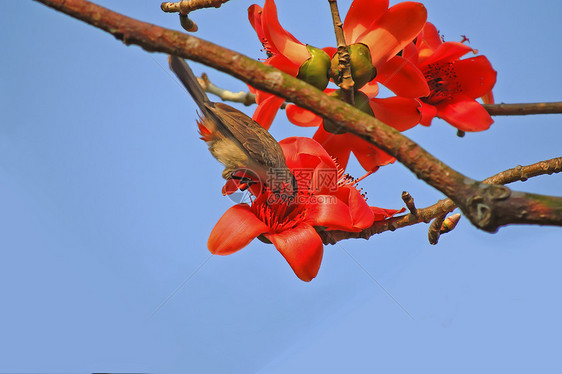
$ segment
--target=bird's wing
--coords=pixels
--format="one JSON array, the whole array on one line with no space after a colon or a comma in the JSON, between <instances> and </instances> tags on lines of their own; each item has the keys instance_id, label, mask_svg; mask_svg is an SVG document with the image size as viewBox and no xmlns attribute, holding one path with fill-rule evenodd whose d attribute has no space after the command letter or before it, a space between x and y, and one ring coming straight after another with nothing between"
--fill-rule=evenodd
<instances>
[{"instance_id":1,"label":"bird's wing","mask_svg":"<svg viewBox=\"0 0 562 374\"><path fill-rule=\"evenodd\" d=\"M241 143L249 155L256 161L265 166L275 168L286 168L285 158L282 150L279 144L268 131L251 118L242 112L228 105L220 103L214 103L212 110L218 118L222 119L222 123L226 129L230 132L237 141ZM244 127L239 125L244 123Z\"/></svg>"}]
</instances>

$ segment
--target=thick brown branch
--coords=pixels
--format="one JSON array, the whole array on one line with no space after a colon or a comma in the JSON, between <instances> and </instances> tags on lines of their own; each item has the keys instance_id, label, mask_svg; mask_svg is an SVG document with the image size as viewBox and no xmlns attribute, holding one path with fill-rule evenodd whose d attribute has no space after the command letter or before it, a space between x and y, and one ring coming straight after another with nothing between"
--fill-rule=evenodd
<instances>
[{"instance_id":1,"label":"thick brown branch","mask_svg":"<svg viewBox=\"0 0 562 374\"><path fill-rule=\"evenodd\" d=\"M453 211L457 207L451 199L447 198L423 209L417 209L417 215L411 214L396 217L383 221L375 222L371 227L360 232L353 233L344 231L332 231L320 233L325 244L334 244L340 240L352 238L359 238L368 239L372 236L387 231L391 231L423 222L427 223L437 217ZM525 181L529 178L546 174L550 175L554 173L558 173L562 171L562 157L559 157L525 166L520 165L514 168L496 174L484 180L483 183L507 184L519 181Z\"/></svg>"},{"instance_id":2,"label":"thick brown branch","mask_svg":"<svg viewBox=\"0 0 562 374\"><path fill-rule=\"evenodd\" d=\"M331 98L312 86L271 67L235 52L189 35L132 19L84 0L36 0L106 31L128 44L136 44L148 51L157 51L175 55L202 63L234 76L258 89L283 97L298 105L332 121L375 145L395 157L420 178L452 199L475 226L493 233L501 226L514 223L526 223L550 225L562 225L562 199L558 198L513 192L502 186L483 184L475 181L450 168L408 138L376 119L335 98Z\"/></svg>"},{"instance_id":3,"label":"thick brown branch","mask_svg":"<svg viewBox=\"0 0 562 374\"><path fill-rule=\"evenodd\" d=\"M483 105L490 115L519 115L542 114L551 114L562 113L562 102L545 102L543 103L530 103L508 104L500 103L502 104L485 104Z\"/></svg>"}]
</instances>

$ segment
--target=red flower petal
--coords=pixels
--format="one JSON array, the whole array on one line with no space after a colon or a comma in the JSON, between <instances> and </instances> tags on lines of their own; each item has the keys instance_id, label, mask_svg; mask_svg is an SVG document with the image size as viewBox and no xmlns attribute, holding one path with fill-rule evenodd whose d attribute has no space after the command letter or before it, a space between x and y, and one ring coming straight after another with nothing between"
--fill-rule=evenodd
<instances>
[{"instance_id":1,"label":"red flower petal","mask_svg":"<svg viewBox=\"0 0 562 374\"><path fill-rule=\"evenodd\" d=\"M264 64L270 65L282 71L295 77L298 75L300 65L296 64L284 56L282 55L274 55L266 60Z\"/></svg>"},{"instance_id":2,"label":"red flower petal","mask_svg":"<svg viewBox=\"0 0 562 374\"><path fill-rule=\"evenodd\" d=\"M494 104L494 96L492 91L489 91L489 92L482 96L481 98L484 104Z\"/></svg>"},{"instance_id":3,"label":"red flower petal","mask_svg":"<svg viewBox=\"0 0 562 374\"><path fill-rule=\"evenodd\" d=\"M391 98L377 99L370 99L369 103L375 115L375 117L384 123L400 131L408 130L418 124L421 118L419 101L415 99L402 97L389 97Z\"/></svg>"},{"instance_id":4,"label":"red flower petal","mask_svg":"<svg viewBox=\"0 0 562 374\"><path fill-rule=\"evenodd\" d=\"M370 99L376 97L379 91L378 82L377 84L376 80L372 80L365 85L360 89L360 91L367 95Z\"/></svg>"},{"instance_id":5,"label":"red flower petal","mask_svg":"<svg viewBox=\"0 0 562 374\"><path fill-rule=\"evenodd\" d=\"M326 132L321 125L313 137L313 139L320 143L325 150L329 153L329 155L335 158L340 166L344 169L347 165L353 141L360 138L349 134L338 135Z\"/></svg>"},{"instance_id":6,"label":"red flower petal","mask_svg":"<svg viewBox=\"0 0 562 374\"><path fill-rule=\"evenodd\" d=\"M404 47L402 56L416 65L418 64L418 49L417 49L415 44L413 43L409 43Z\"/></svg>"},{"instance_id":7,"label":"red flower petal","mask_svg":"<svg viewBox=\"0 0 562 374\"><path fill-rule=\"evenodd\" d=\"M344 192L346 195L347 201L352 219L352 231L359 231L371 226L374 220L374 216L372 211L366 202L364 197L360 193L354 186L342 186L338 192L338 196L342 196Z\"/></svg>"},{"instance_id":8,"label":"red flower petal","mask_svg":"<svg viewBox=\"0 0 562 374\"><path fill-rule=\"evenodd\" d=\"M225 255L231 254L245 247L257 236L268 231L268 227L260 220L256 217L247 204L238 204L228 209L219 220L211 232L208 242L208 248L212 254Z\"/></svg>"},{"instance_id":9,"label":"red flower petal","mask_svg":"<svg viewBox=\"0 0 562 374\"><path fill-rule=\"evenodd\" d=\"M433 118L436 116L437 112L437 108L435 106L420 101L421 105L421 113L422 117L419 123L425 126L430 126Z\"/></svg>"},{"instance_id":10,"label":"red flower petal","mask_svg":"<svg viewBox=\"0 0 562 374\"><path fill-rule=\"evenodd\" d=\"M248 7L248 17L251 24L258 36L260 42L264 43L265 39L265 36L262 25L262 9L260 5L255 4Z\"/></svg>"},{"instance_id":11,"label":"red flower petal","mask_svg":"<svg viewBox=\"0 0 562 374\"><path fill-rule=\"evenodd\" d=\"M450 62L458 59L468 53L474 50L466 45L461 43L455 42L445 42L433 51L434 52L425 59L420 56L420 64L419 66L421 70L428 65L433 63L440 62Z\"/></svg>"},{"instance_id":12,"label":"red flower petal","mask_svg":"<svg viewBox=\"0 0 562 374\"><path fill-rule=\"evenodd\" d=\"M381 17L382 17L388 8L389 4L388 0L355 0L351 5L346 16L343 27L344 36L347 44L353 44L359 36L365 32L373 22L377 21Z\"/></svg>"},{"instance_id":13,"label":"red flower petal","mask_svg":"<svg viewBox=\"0 0 562 374\"><path fill-rule=\"evenodd\" d=\"M323 147L331 156L335 157L339 165L344 169L347 165L350 153L353 152L360 163L366 171L376 171L378 167L396 161L393 157L366 141L350 133L338 135L327 132L320 126L313 138L320 143Z\"/></svg>"},{"instance_id":14,"label":"red flower petal","mask_svg":"<svg viewBox=\"0 0 562 374\"><path fill-rule=\"evenodd\" d=\"M274 0L266 0L263 8L262 19L263 28L266 38L269 42L274 52L285 56L292 62L299 66L307 60L311 56L306 47L306 46L301 43L291 34L284 29L280 24L278 20L276 5L275 6Z\"/></svg>"},{"instance_id":15,"label":"red flower petal","mask_svg":"<svg viewBox=\"0 0 562 374\"><path fill-rule=\"evenodd\" d=\"M383 64L377 69L377 81L387 87L397 95L400 96L414 98L428 96L430 92L425 78L421 71L411 62L400 56L395 56Z\"/></svg>"},{"instance_id":16,"label":"red flower petal","mask_svg":"<svg viewBox=\"0 0 562 374\"><path fill-rule=\"evenodd\" d=\"M307 137L290 137L280 141L279 143L284 151L289 153L313 155L322 158L326 160L332 160L328 154L321 144L315 140Z\"/></svg>"},{"instance_id":17,"label":"red flower petal","mask_svg":"<svg viewBox=\"0 0 562 374\"><path fill-rule=\"evenodd\" d=\"M420 36L416 42L416 45L420 46L423 48L428 48L432 50L432 51L438 48L443 42L436 27L432 23L428 22L424 25L423 30Z\"/></svg>"},{"instance_id":18,"label":"red flower petal","mask_svg":"<svg viewBox=\"0 0 562 374\"><path fill-rule=\"evenodd\" d=\"M224 196L232 194L238 190L241 185L240 181L233 179L228 179L222 189L222 192Z\"/></svg>"},{"instance_id":19,"label":"red flower petal","mask_svg":"<svg viewBox=\"0 0 562 374\"><path fill-rule=\"evenodd\" d=\"M245 170L239 169L232 174L238 178L234 178L228 179L222 189L223 196L230 195L239 190L243 191L247 190L255 196L259 196L263 189L263 185L257 176L253 173L249 173Z\"/></svg>"},{"instance_id":20,"label":"red flower petal","mask_svg":"<svg viewBox=\"0 0 562 374\"><path fill-rule=\"evenodd\" d=\"M363 168L367 171L375 171L381 166L386 165L395 161L395 158L386 153L380 149L376 147L370 143L360 138L354 137L358 139L353 145L352 151L355 156Z\"/></svg>"},{"instance_id":21,"label":"red flower petal","mask_svg":"<svg viewBox=\"0 0 562 374\"><path fill-rule=\"evenodd\" d=\"M262 100L256 109L252 117L253 119L268 131L279 109L285 100L282 98L272 95L263 100Z\"/></svg>"},{"instance_id":22,"label":"red flower petal","mask_svg":"<svg viewBox=\"0 0 562 374\"><path fill-rule=\"evenodd\" d=\"M374 214L374 221L380 221L391 217L397 214L405 211L405 207L398 210L392 209L386 209L372 206L370 208Z\"/></svg>"},{"instance_id":23,"label":"red flower petal","mask_svg":"<svg viewBox=\"0 0 562 374\"><path fill-rule=\"evenodd\" d=\"M290 122L298 126L309 127L318 126L322 124L322 118L319 116L307 110L292 104L289 104L285 109L288 118Z\"/></svg>"},{"instance_id":24,"label":"red flower petal","mask_svg":"<svg viewBox=\"0 0 562 374\"><path fill-rule=\"evenodd\" d=\"M334 169L337 167L329 154L320 143L313 139L304 137L290 137L280 141L279 143L284 153L288 167L292 169L298 168L313 169L319 168L324 169Z\"/></svg>"},{"instance_id":25,"label":"red flower petal","mask_svg":"<svg viewBox=\"0 0 562 374\"><path fill-rule=\"evenodd\" d=\"M482 131L488 129L493 122L491 117L481 104L470 98L462 97L453 101L451 100L445 101L437 105L437 116L448 122L455 127L462 131Z\"/></svg>"},{"instance_id":26,"label":"red flower petal","mask_svg":"<svg viewBox=\"0 0 562 374\"><path fill-rule=\"evenodd\" d=\"M302 223L291 229L278 233L265 235L275 246L289 264L299 279L307 282L316 277L320 267L323 255L323 244L321 239L313 227L307 224Z\"/></svg>"},{"instance_id":27,"label":"red flower petal","mask_svg":"<svg viewBox=\"0 0 562 374\"><path fill-rule=\"evenodd\" d=\"M327 53L330 58L332 58L337 52L337 48L333 47L325 47L321 49Z\"/></svg>"},{"instance_id":28,"label":"red flower petal","mask_svg":"<svg viewBox=\"0 0 562 374\"><path fill-rule=\"evenodd\" d=\"M426 8L422 4L413 2L402 2L392 7L374 24L366 32L359 36L357 41L365 44L369 47L373 64L376 68L383 62L387 61L391 57L395 55L416 37L422 29L425 23L427 16Z\"/></svg>"},{"instance_id":29,"label":"red flower petal","mask_svg":"<svg viewBox=\"0 0 562 374\"><path fill-rule=\"evenodd\" d=\"M323 195L315 195L314 198L315 204L311 204L308 209L307 216L308 218L314 226L320 226L330 230L345 230L352 231L353 227L353 222L348 204L337 197L338 196L325 194Z\"/></svg>"},{"instance_id":30,"label":"red flower petal","mask_svg":"<svg viewBox=\"0 0 562 374\"><path fill-rule=\"evenodd\" d=\"M324 227L328 230L341 230L355 232L363 230L371 226L374 222L383 220L405 211L405 207L398 210L394 209L387 209L368 206L365 200L354 187L347 187L349 190L348 205L339 199L336 203L329 199L334 197L323 195L317 197L328 203L319 205L315 205L311 212L310 216L315 221L314 225ZM342 197L347 191L337 195Z\"/></svg>"},{"instance_id":31,"label":"red flower petal","mask_svg":"<svg viewBox=\"0 0 562 374\"><path fill-rule=\"evenodd\" d=\"M456 61L454 67L457 79L461 86L463 95L473 98L477 98L485 95L491 91L496 82L497 72L493 69L491 64L485 56L478 56L472 58Z\"/></svg>"}]
</instances>

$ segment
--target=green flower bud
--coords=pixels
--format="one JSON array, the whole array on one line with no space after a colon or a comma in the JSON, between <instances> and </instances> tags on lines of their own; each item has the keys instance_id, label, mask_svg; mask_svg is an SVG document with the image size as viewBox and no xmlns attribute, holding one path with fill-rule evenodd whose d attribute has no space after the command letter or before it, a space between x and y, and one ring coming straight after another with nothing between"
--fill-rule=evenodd
<instances>
[{"instance_id":1,"label":"green flower bud","mask_svg":"<svg viewBox=\"0 0 562 374\"><path fill-rule=\"evenodd\" d=\"M309 45L305 45L311 55L311 57L304 62L300 67L298 73L297 78L303 80L321 90L323 90L327 87L329 80L330 58L327 53L320 49Z\"/></svg>"},{"instance_id":2,"label":"green flower bud","mask_svg":"<svg viewBox=\"0 0 562 374\"><path fill-rule=\"evenodd\" d=\"M376 77L376 69L372 64L369 48L365 44L359 43L348 46L348 51L350 55L350 64L352 77L354 81L356 89L359 89ZM334 81L338 86L341 82L341 73L339 69L339 56L336 52L331 61L330 76Z\"/></svg>"},{"instance_id":3,"label":"green flower bud","mask_svg":"<svg viewBox=\"0 0 562 374\"><path fill-rule=\"evenodd\" d=\"M364 112L374 117L374 114L369 104L369 99L367 95L361 91L355 90L354 97L354 106ZM344 128L327 119L323 119L323 126L325 131L335 134L343 134L347 132ZM342 90L337 90L330 94L330 96L337 98L341 100L342 98Z\"/></svg>"}]
</instances>

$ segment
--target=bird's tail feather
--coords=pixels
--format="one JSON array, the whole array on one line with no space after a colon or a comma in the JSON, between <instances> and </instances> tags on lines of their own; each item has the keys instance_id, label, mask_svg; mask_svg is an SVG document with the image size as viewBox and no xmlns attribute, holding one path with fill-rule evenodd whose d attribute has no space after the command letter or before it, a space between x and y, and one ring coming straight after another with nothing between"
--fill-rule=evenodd
<instances>
[{"instance_id":1,"label":"bird's tail feather","mask_svg":"<svg viewBox=\"0 0 562 374\"><path fill-rule=\"evenodd\" d=\"M187 63L182 59L176 56L170 55L169 60L170 69L173 71L184 86L191 95L203 113L206 114L208 110L205 105L210 102L205 92Z\"/></svg>"}]
</instances>

